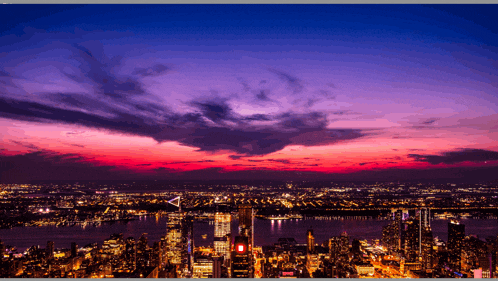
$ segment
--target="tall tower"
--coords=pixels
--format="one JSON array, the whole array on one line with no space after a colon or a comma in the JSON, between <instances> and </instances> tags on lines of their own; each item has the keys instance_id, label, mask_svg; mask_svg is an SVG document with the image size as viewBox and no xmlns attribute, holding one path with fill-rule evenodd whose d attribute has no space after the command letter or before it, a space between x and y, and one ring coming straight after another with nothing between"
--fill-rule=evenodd
<instances>
[{"instance_id":1,"label":"tall tower","mask_svg":"<svg viewBox=\"0 0 498 281\"><path fill-rule=\"evenodd\" d=\"M315 252L315 240L313 234L313 229L310 227L307 232L307 238L306 236L307 242L307 250L306 265L307 269L311 276L313 276L314 272L318 269L319 260L318 262L318 256Z\"/></svg>"},{"instance_id":2,"label":"tall tower","mask_svg":"<svg viewBox=\"0 0 498 281\"><path fill-rule=\"evenodd\" d=\"M252 263L251 254L249 248L248 237L244 236L235 236L234 250L232 254L231 269L231 278L252 278Z\"/></svg>"},{"instance_id":3,"label":"tall tower","mask_svg":"<svg viewBox=\"0 0 498 281\"><path fill-rule=\"evenodd\" d=\"M179 208L178 211L169 213L168 216L166 240L167 244L166 250L169 263L177 266L177 271L178 277L182 278L191 277L193 268L194 258L193 254L194 250L193 225L194 219L192 216L183 213L181 209L181 197L177 197L167 202Z\"/></svg>"},{"instance_id":4,"label":"tall tower","mask_svg":"<svg viewBox=\"0 0 498 281\"><path fill-rule=\"evenodd\" d=\"M397 251L401 250L401 245L402 245L401 241L402 235L401 236L402 230L403 211L401 210L396 210L394 214L394 222L392 230L393 236L393 241L394 249Z\"/></svg>"},{"instance_id":5,"label":"tall tower","mask_svg":"<svg viewBox=\"0 0 498 281\"><path fill-rule=\"evenodd\" d=\"M329 238L329 258L331 262L332 263L336 263L339 257L341 249L340 244L340 237L336 236Z\"/></svg>"},{"instance_id":6,"label":"tall tower","mask_svg":"<svg viewBox=\"0 0 498 281\"><path fill-rule=\"evenodd\" d=\"M420 241L419 220L415 219L416 218L412 218L405 221L404 223L406 227L405 236L405 254L407 262L416 262L418 259L420 251L419 252Z\"/></svg>"},{"instance_id":7,"label":"tall tower","mask_svg":"<svg viewBox=\"0 0 498 281\"><path fill-rule=\"evenodd\" d=\"M249 244L252 248L253 244L253 236L254 216L253 209L251 205L245 204L247 205L243 205L239 206L239 234L240 236L244 236L249 238Z\"/></svg>"},{"instance_id":8,"label":"tall tower","mask_svg":"<svg viewBox=\"0 0 498 281\"><path fill-rule=\"evenodd\" d=\"M421 254L422 267L425 271L429 273L432 272L433 266L433 249L434 241L432 231L430 227L431 226L427 226L422 232Z\"/></svg>"},{"instance_id":9,"label":"tall tower","mask_svg":"<svg viewBox=\"0 0 498 281\"><path fill-rule=\"evenodd\" d=\"M194 218L190 215L186 215L182 214L183 216L181 223L182 223L182 236L181 253L182 265L184 269L183 274L184 277L188 277L193 272L194 256L194 231L193 226Z\"/></svg>"},{"instance_id":10,"label":"tall tower","mask_svg":"<svg viewBox=\"0 0 498 281\"><path fill-rule=\"evenodd\" d=\"M451 220L448 224L448 242L447 246L449 255L449 262L452 266L454 270L461 271L461 256L465 234L465 225L462 224L455 220Z\"/></svg>"},{"instance_id":11,"label":"tall tower","mask_svg":"<svg viewBox=\"0 0 498 281\"><path fill-rule=\"evenodd\" d=\"M217 212L215 214L214 239L214 249L219 255L224 257L223 261L224 261L225 265L229 265L231 250L231 213Z\"/></svg>"},{"instance_id":12,"label":"tall tower","mask_svg":"<svg viewBox=\"0 0 498 281\"><path fill-rule=\"evenodd\" d=\"M253 229L254 225L254 213L253 209L251 205L246 204L239 206L239 235L243 237L247 237L248 241L249 261L250 266L249 273L249 278L253 278L253 263L252 259L253 255L252 254L254 247L254 239L253 237L254 233Z\"/></svg>"},{"instance_id":13,"label":"tall tower","mask_svg":"<svg viewBox=\"0 0 498 281\"><path fill-rule=\"evenodd\" d=\"M136 256L137 258L136 252L136 250L137 252L135 239L133 237L129 237L126 239L125 250L125 260L129 269L133 271L136 269L137 261Z\"/></svg>"},{"instance_id":14,"label":"tall tower","mask_svg":"<svg viewBox=\"0 0 498 281\"><path fill-rule=\"evenodd\" d=\"M181 265L181 260L182 252L181 254L182 246L182 217L183 217L181 213L174 212L174 213L168 213L167 230L166 238L167 242L167 256L169 264L177 265Z\"/></svg>"},{"instance_id":15,"label":"tall tower","mask_svg":"<svg viewBox=\"0 0 498 281\"><path fill-rule=\"evenodd\" d=\"M315 251L315 245L313 233L313 230L310 226L310 229L308 229L306 238L307 240L307 253L309 254L313 254Z\"/></svg>"},{"instance_id":16,"label":"tall tower","mask_svg":"<svg viewBox=\"0 0 498 281\"><path fill-rule=\"evenodd\" d=\"M342 232L340 236L340 254L343 256L348 256L349 252L349 240L350 240L348 235L346 232Z\"/></svg>"},{"instance_id":17,"label":"tall tower","mask_svg":"<svg viewBox=\"0 0 498 281\"><path fill-rule=\"evenodd\" d=\"M422 256L422 247L424 232L429 228L430 230L430 209L428 208L421 208L419 212L419 256Z\"/></svg>"}]
</instances>

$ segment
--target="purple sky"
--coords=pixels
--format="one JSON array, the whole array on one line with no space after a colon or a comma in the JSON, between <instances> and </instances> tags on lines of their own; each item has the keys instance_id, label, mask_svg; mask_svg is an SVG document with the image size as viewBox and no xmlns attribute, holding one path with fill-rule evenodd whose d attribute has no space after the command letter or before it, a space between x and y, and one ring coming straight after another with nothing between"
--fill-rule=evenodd
<instances>
[{"instance_id":1,"label":"purple sky","mask_svg":"<svg viewBox=\"0 0 498 281\"><path fill-rule=\"evenodd\" d=\"M132 5L4 5L0 15L8 22L0 30L0 152L0 182L42 180L126 179L291 178L371 180L408 180L439 177L468 180L497 178L498 146L498 23L495 16L497 5Z\"/></svg>"}]
</instances>

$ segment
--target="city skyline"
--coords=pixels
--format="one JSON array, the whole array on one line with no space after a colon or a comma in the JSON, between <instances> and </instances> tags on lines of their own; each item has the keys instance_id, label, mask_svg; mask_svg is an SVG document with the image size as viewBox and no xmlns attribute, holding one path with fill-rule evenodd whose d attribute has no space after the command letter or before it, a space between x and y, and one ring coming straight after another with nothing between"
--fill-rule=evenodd
<instances>
[{"instance_id":1,"label":"city skyline","mask_svg":"<svg viewBox=\"0 0 498 281\"><path fill-rule=\"evenodd\" d=\"M27 182L39 180L186 180L247 179L393 180L450 179L469 181L497 179L498 165L497 29L496 5L142 5L4 5L0 13L6 23L0 30L0 66L0 182Z\"/></svg>"},{"instance_id":2,"label":"city skyline","mask_svg":"<svg viewBox=\"0 0 498 281\"><path fill-rule=\"evenodd\" d=\"M496 276L496 259L498 255L497 184L373 183L302 182L266 183L262 185L193 183L172 184L130 183L0 184L0 277L131 278L226 278L435 278L464 277L487 278Z\"/></svg>"}]
</instances>

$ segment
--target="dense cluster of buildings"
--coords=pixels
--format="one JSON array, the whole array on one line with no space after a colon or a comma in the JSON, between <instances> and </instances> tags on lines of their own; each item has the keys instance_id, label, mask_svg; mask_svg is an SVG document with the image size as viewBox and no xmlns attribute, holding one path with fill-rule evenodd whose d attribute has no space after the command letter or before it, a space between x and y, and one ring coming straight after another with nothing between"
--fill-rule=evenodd
<instances>
[{"instance_id":1,"label":"dense cluster of buildings","mask_svg":"<svg viewBox=\"0 0 498 281\"><path fill-rule=\"evenodd\" d=\"M285 185L285 192L272 190L256 193L251 189L238 189L231 193L224 191L152 193L123 193L112 191L86 191L85 195L59 195L68 190L57 190L57 199L30 193L24 204L14 204L18 198L25 198L28 187L10 188L1 194L3 212L20 216L27 213L39 216L38 221L74 222L99 222L105 220L122 219L131 216L160 213L167 215L166 231L158 241L148 241L146 232L140 237L125 237L121 234L114 234L104 241L79 247L74 242L69 249L56 249L54 241L48 241L45 248L34 246L22 253L17 253L0 241L0 277L73 277L96 278L110 277L241 278L343 278L370 277L380 278L455 277L496 277L498 242L497 237L481 240L477 237L465 235L465 225L457 221L446 206L452 196L440 196L419 201L420 192L433 192L434 188L416 189L402 186L387 192L382 185L370 187L386 193L370 198L371 189L356 186L342 189L338 187L307 190L294 190L295 186ZM368 213L374 211L391 221L382 229L382 239L367 241L360 237L351 237L345 232L324 241L315 241L316 229L308 228L302 245L294 237L281 237L272 245L254 245L254 235L266 235L254 231L254 219L285 219L302 214L306 216L318 216L332 212L340 216L358 210ZM492 187L480 187L452 189L462 193L458 206L453 208L462 217L468 212L492 211L496 198L477 204L479 197L495 191ZM203 219L198 210L209 210L208 220L213 220L214 227L213 244L208 247L197 247L194 242L194 220ZM448 235L446 243L434 237L430 222L433 217L448 219ZM238 230L232 232L233 219L238 219ZM186 193L185 201L177 197L171 200L166 199Z\"/></svg>"},{"instance_id":2,"label":"dense cluster of buildings","mask_svg":"<svg viewBox=\"0 0 498 281\"><path fill-rule=\"evenodd\" d=\"M486 242L465 234L465 226L454 219L448 222L448 239L446 243L433 238L430 223L430 209L396 209L392 211L392 221L383 229L382 240L375 240L370 243L357 237L352 239L344 232L321 243L316 243L313 228L307 230L304 244L297 243L295 239L282 237L274 245L254 246L254 224L255 212L251 205L239 205L237 214L239 222L237 234L231 232L232 213L220 206L214 217L214 239L212 247L194 247L194 217L181 209L180 198L170 200L179 210L169 213L165 235L150 246L145 233L137 241L132 237L125 238L122 234L113 234L101 244L95 243L80 248L73 242L70 249L54 249L54 241L48 241L45 249L34 245L22 254L13 253L0 241L0 277L73 277L96 278L112 277L189 278L342 278L375 277L379 278L456 277L470 277L483 278L496 276L498 240L489 238Z\"/></svg>"},{"instance_id":3,"label":"dense cluster of buildings","mask_svg":"<svg viewBox=\"0 0 498 281\"><path fill-rule=\"evenodd\" d=\"M489 238L485 242L473 236L465 236L465 225L454 219L448 220L448 238L446 243L439 243L434 239L430 224L430 211L427 207L417 210L396 210L392 213L393 219L391 223L383 228L382 243L386 249L388 254L394 256L397 262L396 267L402 273L410 272L412 276L423 277L493 277L496 271L496 259L498 251L498 238Z\"/></svg>"}]
</instances>

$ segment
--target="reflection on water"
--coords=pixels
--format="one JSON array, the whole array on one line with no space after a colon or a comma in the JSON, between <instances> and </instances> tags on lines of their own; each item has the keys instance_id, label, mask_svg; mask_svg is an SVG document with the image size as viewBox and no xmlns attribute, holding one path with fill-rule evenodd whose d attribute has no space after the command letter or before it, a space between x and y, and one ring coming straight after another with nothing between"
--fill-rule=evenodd
<instances>
[{"instance_id":1,"label":"reflection on water","mask_svg":"<svg viewBox=\"0 0 498 281\"><path fill-rule=\"evenodd\" d=\"M130 236L138 239L142 233L146 233L150 244L159 240L161 236L166 234L166 227L167 217L163 216L149 217L144 217L128 222L118 222L96 226L89 224L85 226L61 227L50 226L34 227L27 227L8 229L0 229L0 239L9 245L17 246L20 251L34 245L39 245L44 248L48 240L55 241L55 248L70 248L71 242L75 242L80 246L95 242L101 243L113 233L123 233L125 238ZM336 236L346 231L351 238L368 239L366 240L380 239L382 235L382 227L390 222L385 220L356 220L352 219L332 220L299 219L277 220L265 220L255 219L254 235L255 245L270 245L277 242L278 238L284 237L295 238L298 243L305 243L306 230L312 227L316 243L321 243L332 236ZM473 234L482 239L491 236L497 237L498 231L498 220L487 220L467 219L461 221L466 227L466 235ZM194 240L196 246L208 246L213 243L214 225L206 222L195 222L194 227ZM447 220L435 220L430 223L435 236L447 241ZM233 239L238 231L238 220L232 220L232 227ZM201 237L206 233L206 239Z\"/></svg>"}]
</instances>

